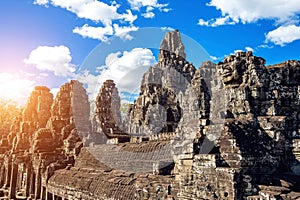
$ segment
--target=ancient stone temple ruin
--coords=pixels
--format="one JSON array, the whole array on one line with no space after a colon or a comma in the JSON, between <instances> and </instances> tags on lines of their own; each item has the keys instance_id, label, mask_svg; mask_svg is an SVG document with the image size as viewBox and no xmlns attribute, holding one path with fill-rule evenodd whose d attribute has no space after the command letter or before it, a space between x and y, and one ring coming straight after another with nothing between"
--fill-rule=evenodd
<instances>
[{"instance_id":1,"label":"ancient stone temple ruin","mask_svg":"<svg viewBox=\"0 0 300 200\"><path fill-rule=\"evenodd\" d=\"M16 117L15 121L12 126L8 139L10 145L5 153L1 155L1 171L0 175L1 191L1 196L10 199L45 199L53 198L50 188L48 182L54 171L61 168L74 165L75 158L79 153L85 137L87 138L90 131L89 113L89 107L88 98L82 85L77 81L72 81L62 86L54 100L50 90L46 87L37 86L30 96L21 115Z\"/></svg>"},{"instance_id":2,"label":"ancient stone temple ruin","mask_svg":"<svg viewBox=\"0 0 300 200\"><path fill-rule=\"evenodd\" d=\"M300 61L286 61L276 65L266 66L263 58L254 56L251 52L240 52L229 56L219 63L205 62L197 69L187 61L179 31L166 33L161 45L158 63L147 70L142 79L139 97L130 105L126 117L120 114L120 98L117 87L113 80L104 81L96 99L96 109L91 112L87 94L82 84L77 81L72 81L62 86L55 99L48 88L39 86L35 88L20 116L16 116L9 135L1 140L0 171L0 199L104 199L154 199L261 200L296 200L300 198Z\"/></svg>"}]
</instances>

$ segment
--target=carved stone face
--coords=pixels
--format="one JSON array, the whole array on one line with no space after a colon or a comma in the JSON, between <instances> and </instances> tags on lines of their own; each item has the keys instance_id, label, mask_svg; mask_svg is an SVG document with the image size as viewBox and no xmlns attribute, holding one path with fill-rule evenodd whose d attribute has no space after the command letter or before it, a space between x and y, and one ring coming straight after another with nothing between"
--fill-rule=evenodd
<instances>
[{"instance_id":1,"label":"carved stone face","mask_svg":"<svg viewBox=\"0 0 300 200\"><path fill-rule=\"evenodd\" d=\"M230 63L226 63L222 64L221 69L221 76L224 83L225 84L227 85L232 84L239 84L241 80L241 65L238 64L234 62L228 62Z\"/></svg>"}]
</instances>

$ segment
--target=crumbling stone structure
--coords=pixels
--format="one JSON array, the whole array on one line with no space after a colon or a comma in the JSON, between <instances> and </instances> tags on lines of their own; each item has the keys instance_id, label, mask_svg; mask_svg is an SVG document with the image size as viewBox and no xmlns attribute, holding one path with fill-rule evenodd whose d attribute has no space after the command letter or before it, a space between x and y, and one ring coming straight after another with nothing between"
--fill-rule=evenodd
<instances>
[{"instance_id":1,"label":"crumbling stone structure","mask_svg":"<svg viewBox=\"0 0 300 200\"><path fill-rule=\"evenodd\" d=\"M174 31L166 34L160 46L159 62L145 73L142 80L139 97L130 107L125 120L120 116L120 99L116 85L112 80L105 81L99 92L96 102L95 119L91 119L100 129L91 128L89 101L83 86L76 80L62 86L54 101L47 87L36 87L30 98L21 116L17 116L11 128L11 132L1 148L0 163L0 197L7 199L153 199L264 200L298 200L300 196L300 61L287 61L277 65L265 66L265 59L255 56L250 52L239 52L226 58L220 63L205 62L197 69L187 61L179 31ZM98 144L94 139L102 134L107 137L107 144Z\"/></svg>"},{"instance_id":2,"label":"crumbling stone structure","mask_svg":"<svg viewBox=\"0 0 300 200\"><path fill-rule=\"evenodd\" d=\"M130 107L127 120L125 124L127 125L127 132L133 134L142 134L150 136L153 134L160 133L175 132L178 124L182 116L181 103L182 105L182 98L196 71L195 67L190 63L185 60L184 46L181 40L180 34L177 30L173 32L167 33L161 44L159 58L159 62L148 70L143 76L140 89L140 95L133 105Z\"/></svg>"},{"instance_id":3,"label":"crumbling stone structure","mask_svg":"<svg viewBox=\"0 0 300 200\"><path fill-rule=\"evenodd\" d=\"M90 125L89 122L89 107L88 98L82 85L77 81L72 81L61 87L56 99L53 102L53 96L48 88L43 86L37 86L30 96L21 116L17 116L11 130L8 140L12 141L12 145L6 153L1 155L1 196L5 198L14 199L23 199L27 198L36 199L46 199L50 194L46 188L47 181L52 174L54 170L66 167L68 164L73 165L75 158L83 144L82 139L89 134Z\"/></svg>"}]
</instances>

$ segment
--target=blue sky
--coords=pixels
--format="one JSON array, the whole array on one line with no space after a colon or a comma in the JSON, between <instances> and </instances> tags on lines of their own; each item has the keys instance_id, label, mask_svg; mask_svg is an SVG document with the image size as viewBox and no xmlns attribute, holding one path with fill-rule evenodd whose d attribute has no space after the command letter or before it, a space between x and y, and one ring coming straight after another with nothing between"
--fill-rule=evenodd
<instances>
[{"instance_id":1,"label":"blue sky","mask_svg":"<svg viewBox=\"0 0 300 200\"><path fill-rule=\"evenodd\" d=\"M174 29L178 29L187 40L186 49L188 56L195 65L199 67L198 61L193 60L199 57L217 62L222 60L225 56L233 53L238 50L253 50L255 55L263 57L267 60L267 64L273 64L292 59L300 60L299 48L300 44L300 5L299 0L266 0L262 1L254 0L191 0L187 1L179 0L80 0L1 0L0 5L1 44L0 49L0 98L14 98L22 104L28 96L34 85L47 85L55 93L60 85L71 79L77 79L84 83L90 95L97 90L99 85L104 78L116 78L123 92L131 92L137 88L140 80L131 76L133 70L139 70L140 75L157 61L156 54L152 49L157 47L165 31ZM132 79L136 80L129 82L129 86L123 83ZM145 34L145 30L149 30L149 34ZM97 63L92 65L91 60ZM152 42L146 43L146 39Z\"/></svg>"}]
</instances>

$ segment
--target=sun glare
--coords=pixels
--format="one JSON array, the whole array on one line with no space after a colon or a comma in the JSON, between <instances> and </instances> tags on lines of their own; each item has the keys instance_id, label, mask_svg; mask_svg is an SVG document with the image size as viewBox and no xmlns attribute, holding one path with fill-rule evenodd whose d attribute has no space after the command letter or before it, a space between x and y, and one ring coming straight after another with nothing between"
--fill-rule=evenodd
<instances>
[{"instance_id":1,"label":"sun glare","mask_svg":"<svg viewBox=\"0 0 300 200\"><path fill-rule=\"evenodd\" d=\"M11 100L19 104L20 105L24 105L33 88L34 81L29 80L21 77L15 74L5 73L0 73L0 98L4 100Z\"/></svg>"}]
</instances>

